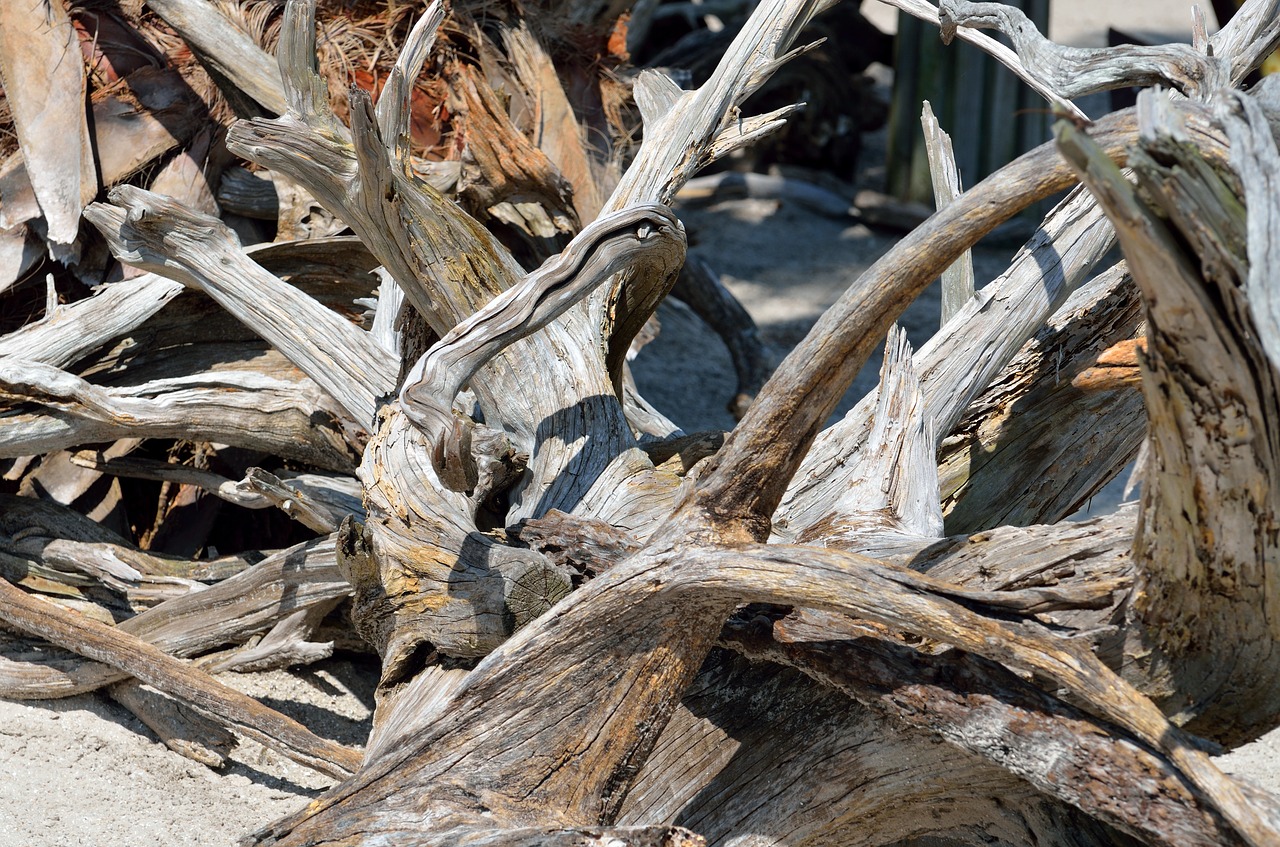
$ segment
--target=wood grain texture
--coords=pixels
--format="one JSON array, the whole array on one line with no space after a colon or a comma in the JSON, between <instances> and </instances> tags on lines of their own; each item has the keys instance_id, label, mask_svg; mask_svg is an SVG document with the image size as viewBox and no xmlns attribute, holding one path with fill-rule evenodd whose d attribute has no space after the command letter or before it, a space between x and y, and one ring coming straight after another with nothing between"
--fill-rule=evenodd
<instances>
[{"instance_id":1,"label":"wood grain texture","mask_svg":"<svg viewBox=\"0 0 1280 847\"><path fill-rule=\"evenodd\" d=\"M0 616L6 623L49 640L58 645L117 668L187 702L247 736L304 765L338 778L357 770L362 756L356 751L317 737L299 723L224 685L140 639L32 597L0 579Z\"/></svg>"}]
</instances>

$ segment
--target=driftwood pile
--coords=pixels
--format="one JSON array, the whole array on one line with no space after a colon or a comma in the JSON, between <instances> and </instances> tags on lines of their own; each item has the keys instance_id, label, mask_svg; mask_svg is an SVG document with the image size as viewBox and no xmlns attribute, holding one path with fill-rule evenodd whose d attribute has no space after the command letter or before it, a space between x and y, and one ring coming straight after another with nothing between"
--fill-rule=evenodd
<instances>
[{"instance_id":1,"label":"driftwood pile","mask_svg":"<svg viewBox=\"0 0 1280 847\"><path fill-rule=\"evenodd\" d=\"M50 281L45 311L0 336L0 448L7 480L32 495L0 500L0 696L43 699L106 687L182 753L216 766L237 731L342 780L321 799L250 837L254 844L627 845L1280 844L1280 800L1220 773L1208 753L1252 740L1280 723L1280 218L1277 86L1239 86L1280 40L1280 2L1250 0L1221 32L1188 45L1080 50L1051 45L1016 10L994 3L893 3L992 53L1057 106L1057 137L961 194L941 131L929 124L940 210L862 275L767 381L742 343L741 423L729 434L684 434L638 396L625 362L656 306L676 286L698 286L740 341L751 331L705 267L683 274L684 230L668 206L695 172L783 126L793 107L755 113L748 98L797 52L821 1L761 0L701 86L687 89L653 68L622 80L628 33L653 7L592 3L426 7L370 84L332 94L335 29L305 0L229 25L226 10L267 7L149 0L197 59L178 69L108 65L122 87L84 111L82 62L82 36L58 4L2 4L0 60L21 151L0 174L8 303L31 301L23 275L47 250L83 275L117 257L118 275L76 300ZM383 665L373 732L363 752L337 745L216 681L207 671L307 663L332 652L335 641L377 651ZM261 523L259 551L200 559L156 553L155 538L197 518L203 497L289 514L311 539L265 550L289 531ZM999 279L975 293L965 251L1014 213L1071 188ZM935 278L946 274L946 324L915 353L892 323ZM1142 502L1086 524L1063 519L1137 455ZM123 184L85 208L98 189L157 156L135 136L113 147L114 118L132 134L155 122L159 148L191 143L144 188ZM862 364L888 338L880 387L837 424L822 427ZM1147 86L1136 108L1089 121L1069 98L1129 84ZM273 216L278 242L246 250L221 211ZM162 499L156 520L118 521L129 497L120 480L144 480ZM225 138L200 138L191 102L241 114ZM643 122L643 140L623 168L628 87ZM215 194L208 170L221 147L260 170L224 164ZM144 21L123 5L103 19ZM979 32L997 28L1013 50Z\"/></svg>"}]
</instances>

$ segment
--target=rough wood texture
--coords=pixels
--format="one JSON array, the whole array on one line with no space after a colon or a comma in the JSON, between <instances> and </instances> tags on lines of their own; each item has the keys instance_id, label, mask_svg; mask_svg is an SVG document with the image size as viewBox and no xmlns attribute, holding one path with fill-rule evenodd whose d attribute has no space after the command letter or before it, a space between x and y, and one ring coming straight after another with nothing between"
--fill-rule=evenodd
<instances>
[{"instance_id":1,"label":"rough wood texture","mask_svg":"<svg viewBox=\"0 0 1280 847\"><path fill-rule=\"evenodd\" d=\"M1077 125L955 198L866 272L774 374L724 442L679 433L628 386L622 363L642 325L671 286L683 243L666 203L702 165L767 133L789 112L740 113L822 3L768 0L756 6L707 84L687 92L656 70L635 78L645 142L611 193L605 152L584 142L606 85L562 53L600 48L611 5L579 0L553 16L539 5L495 15L432 6L414 28L381 94L351 93L349 128L334 115L317 68L314 7L289 0L279 47L284 113L237 124L228 142L349 224L368 247L341 270L296 247L293 272L253 265L219 226L132 190L97 211L121 252L195 279L220 299L184 290L185 325L146 298L170 294L151 280L98 299L3 341L4 453L17 457L101 434L130 439L88 470L61 456L24 476L73 493L148 435L219 438L350 474L357 453L364 509L312 482L248 474L243 485L205 474L186 482L285 504L330 536L279 554L196 591L192 574L50 508L0 540L7 610L39 609L30 627L125 672L6 638L0 680L7 697L69 693L140 675L238 717L243 705L219 699L177 659L230 647L207 661L246 668L310 659L331 649L319 619L350 594L352 628L380 653L383 671L368 758L338 751L350 779L255 837L259 844L615 844L889 845L909 843L1278 845L1277 804L1221 774L1182 722L1236 744L1277 720L1274 578L1277 317L1264 284L1274 276L1275 92L1225 90L1276 36L1275 3L1252 0L1213 43L1200 32L1192 47L1075 55L1048 48L1010 12L990 4L895 4L942 22L1003 25L1026 59L965 28L957 31L1049 88L1168 78L1205 102L1144 95L1140 109ZM1121 268L1099 273L1115 227L1148 321L1146 404L1152 436L1144 503L1093 522L1012 527L998 523L1057 520L1127 458L1142 430L1136 392L1086 392L1071 380L1139 326L1138 304ZM906 305L982 236L1029 203L1072 185L1080 172L1086 184L1059 205L1001 279L966 302L917 356L891 326ZM459 206L420 179L409 154L414 80L428 65L453 79ZM827 435L817 433L869 354L888 337L880 387ZM73 344L49 342L60 324L83 328L113 301L129 312ZM267 415L268 387L290 400L285 417ZM944 537L942 479L953 524L975 532ZM282 743L294 728L265 721L257 729ZM569 246L532 274L516 260L552 254ZM231 394L235 412L211 412L217 393ZM79 618L21 591L89 612ZM1052 77L1065 56L1079 80ZM430 62L438 27L451 42ZM387 268L375 288L365 259Z\"/></svg>"},{"instance_id":2,"label":"rough wood texture","mask_svg":"<svg viewBox=\"0 0 1280 847\"><path fill-rule=\"evenodd\" d=\"M1277 637L1280 623L1269 597L1275 590L1273 534L1277 450L1268 420L1276 420L1277 380L1241 290L1254 262L1267 263L1274 196L1256 193L1248 180L1245 199L1262 219L1247 232L1242 201L1186 139L1183 110L1144 92L1141 156L1130 156L1147 201L1080 135L1065 127L1058 142L1112 218L1145 302L1148 331L1143 382L1151 429L1151 452L1135 549L1140 575L1134 610L1142 625L1130 634L1127 671L1178 721L1232 745L1268 728L1276 714ZM1232 141L1233 165L1238 172L1277 160L1271 129L1254 101L1228 95L1220 114ZM1223 426L1205 430L1196 421L1221 420ZM1176 236L1187 240L1195 255L1178 246ZM1164 221L1147 203L1169 217Z\"/></svg>"},{"instance_id":3,"label":"rough wood texture","mask_svg":"<svg viewBox=\"0 0 1280 847\"><path fill-rule=\"evenodd\" d=\"M358 752L318 737L293 720L222 684L133 636L31 597L8 583L0 580L0 617L8 624L50 640L58 645L116 667L212 715L238 731L298 762L335 777L341 777L356 771L362 758Z\"/></svg>"},{"instance_id":4,"label":"rough wood texture","mask_svg":"<svg viewBox=\"0 0 1280 847\"><path fill-rule=\"evenodd\" d=\"M27 175L46 222L48 240L66 250L77 236L81 211L97 192L97 174L85 110L85 81L83 64L79 59L78 40L65 6L58 2L6 3L0 11L0 78L3 82L7 107L12 114Z\"/></svg>"},{"instance_id":5,"label":"rough wood texture","mask_svg":"<svg viewBox=\"0 0 1280 847\"><path fill-rule=\"evenodd\" d=\"M926 100L924 104L921 119L934 194L935 207L941 209L963 192L950 137L941 128L932 110L930 103ZM942 274L943 293L941 323L946 324L974 295L974 275L971 251L966 251L957 262Z\"/></svg>"},{"instance_id":6,"label":"rough wood texture","mask_svg":"<svg viewBox=\"0 0 1280 847\"><path fill-rule=\"evenodd\" d=\"M163 273L209 294L233 315L255 330L328 392L342 405L357 423L365 427L372 427L378 402L392 392L398 363L363 332L293 287L272 276L246 257L235 234L215 218L186 211L166 198L129 187L120 187L111 193L112 206L97 204L86 210L86 217L104 234L119 257L134 266Z\"/></svg>"}]
</instances>

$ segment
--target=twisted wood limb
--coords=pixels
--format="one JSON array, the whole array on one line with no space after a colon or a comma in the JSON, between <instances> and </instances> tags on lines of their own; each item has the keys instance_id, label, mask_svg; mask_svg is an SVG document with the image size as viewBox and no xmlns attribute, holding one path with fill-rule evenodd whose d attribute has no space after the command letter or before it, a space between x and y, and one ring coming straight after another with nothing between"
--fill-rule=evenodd
<instances>
[{"instance_id":1,"label":"twisted wood limb","mask_svg":"<svg viewBox=\"0 0 1280 847\"><path fill-rule=\"evenodd\" d=\"M685 241L683 227L669 210L659 205L641 205L604 216L583 229L565 250L453 328L415 364L406 377L399 398L407 416L436 445L431 457L442 482L453 491L470 491L478 481L478 469L470 453L470 434L449 434L452 429L469 427L470 419L452 413L453 400L464 384L486 363L516 340L529 336L558 317L624 268L655 286L668 288L684 257Z\"/></svg>"}]
</instances>

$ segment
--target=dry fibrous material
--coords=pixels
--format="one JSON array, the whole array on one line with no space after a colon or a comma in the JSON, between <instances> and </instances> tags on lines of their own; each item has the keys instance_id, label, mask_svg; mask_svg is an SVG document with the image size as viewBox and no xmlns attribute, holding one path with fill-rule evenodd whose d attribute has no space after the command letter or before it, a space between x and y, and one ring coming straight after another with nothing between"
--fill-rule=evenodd
<instances>
[{"instance_id":1,"label":"dry fibrous material","mask_svg":"<svg viewBox=\"0 0 1280 847\"><path fill-rule=\"evenodd\" d=\"M940 210L869 268L765 382L746 326L705 271L695 286L741 340L741 423L725 437L683 433L646 405L626 375L626 354L677 278L685 241L672 199L699 169L781 126L792 107L751 115L748 98L792 55L821 2L766 0L755 7L704 84L688 90L655 68L634 77L644 139L625 172L588 136L610 89L570 48L617 56L619 10L608 4L422 11L380 79L335 103L314 4L289 0L278 20L243 6L238 30L257 36L278 25L278 66L243 81L256 65L205 55L220 83L266 110L231 126L224 147L298 193L275 208L320 205L359 239L310 238L247 251L226 221L134 186L120 187L85 213L120 261L141 272L0 338L0 445L8 479L41 478L76 503L101 479L149 479L173 515L214 500L283 510L320 537L267 554L197 563L144 549L65 506L15 498L0 515L0 618L75 655L0 662L0 695L54 697L106 686L197 760L219 763L228 737L178 715L130 678L343 781L300 811L253 834L252 844L893 845L920 839L1025 844L1280 845L1280 802L1218 771L1207 751L1252 740L1280 722L1277 506L1280 496L1280 348L1274 304L1278 100L1272 84L1234 88L1280 33L1274 2L1249 1L1223 32L1187 47L1072 53L1044 41L1013 9L989 3L896 4L992 51L1061 106L1081 89L1156 82L1130 111L1058 124L1056 138L971 187L939 186ZM224 648L213 667L265 667L329 655L320 626L335 606L382 663L374 737L364 754L320 740L182 661ZM1076 185L996 281L971 294L966 251L1030 204ZM452 86L437 103L453 113L457 200L420 178L423 72ZM1141 504L1088 523L1062 521L1143 445ZM943 273L950 293L943 330L917 354L893 322ZM1117 343L1142 335L1139 378L1096 385L1087 376ZM861 366L884 344L880 386L834 427L823 427ZM185 467L142 454L154 438L185 439ZM167 174L198 205L232 193L198 192L187 162ZM948 175L945 138L926 117L938 176ZM1015 52L966 28L1001 28ZM186 303L206 318L189 328L174 309ZM1116 242L1125 261L1102 266Z\"/></svg>"}]
</instances>

